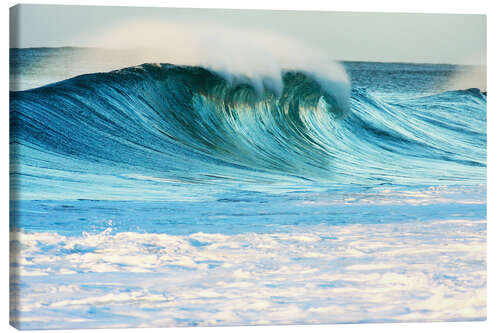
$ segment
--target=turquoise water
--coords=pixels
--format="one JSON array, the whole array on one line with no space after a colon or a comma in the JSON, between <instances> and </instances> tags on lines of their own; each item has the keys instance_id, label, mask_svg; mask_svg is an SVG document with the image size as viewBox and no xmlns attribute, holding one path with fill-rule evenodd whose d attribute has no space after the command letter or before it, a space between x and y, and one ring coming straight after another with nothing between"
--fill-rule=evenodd
<instances>
[{"instance_id":1,"label":"turquoise water","mask_svg":"<svg viewBox=\"0 0 500 333\"><path fill-rule=\"evenodd\" d=\"M340 83L297 70L283 70L281 90L266 82L257 89L252 80L228 82L221 74L202 68L153 63L104 73L96 64L76 61L90 50L71 48L11 49L11 103L11 322L19 328L48 328L222 325L467 320L486 319L486 94L478 89L449 90L445 88L455 75L473 70L466 66L343 62L351 83ZM351 97L340 93L348 85ZM110 51L98 50L104 60Z\"/></svg>"}]
</instances>

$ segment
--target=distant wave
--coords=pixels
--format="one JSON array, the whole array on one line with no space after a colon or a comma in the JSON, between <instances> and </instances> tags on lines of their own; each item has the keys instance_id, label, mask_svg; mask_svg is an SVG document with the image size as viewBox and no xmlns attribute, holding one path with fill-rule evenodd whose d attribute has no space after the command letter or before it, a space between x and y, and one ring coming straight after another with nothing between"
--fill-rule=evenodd
<instances>
[{"instance_id":1,"label":"distant wave","mask_svg":"<svg viewBox=\"0 0 500 333\"><path fill-rule=\"evenodd\" d=\"M140 180L197 183L227 181L236 182L325 181L340 184L417 184L484 183L486 166L486 95L475 89L452 91L430 96L387 101L360 88L353 89L349 101L340 100L333 87L309 72L293 70L282 72L283 87L280 92L265 85L262 90L243 80L231 81L215 72L201 67L178 66L167 64L146 64L106 73L87 74L32 90L10 93L12 158L14 165L23 165L21 172L28 175L36 169L36 178L54 177L51 170L73 173L57 179L81 179L86 173L99 174L111 169L123 175L133 175Z\"/></svg>"}]
</instances>

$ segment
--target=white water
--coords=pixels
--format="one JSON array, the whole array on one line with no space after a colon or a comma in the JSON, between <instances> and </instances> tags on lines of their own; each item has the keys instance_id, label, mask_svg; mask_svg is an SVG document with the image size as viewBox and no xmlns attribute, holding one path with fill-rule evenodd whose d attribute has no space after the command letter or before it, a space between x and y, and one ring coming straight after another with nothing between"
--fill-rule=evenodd
<instances>
[{"instance_id":1,"label":"white water","mask_svg":"<svg viewBox=\"0 0 500 333\"><path fill-rule=\"evenodd\" d=\"M288 233L247 233L232 235L198 233L181 236L162 234L124 232L113 234L111 229L98 234L86 234L76 237L68 237L53 233L16 233L12 235L22 245L18 255L12 258L23 283L23 298L13 301L13 306L21 315L13 319L20 327L29 328L154 326L331 323L366 321L431 321L484 319L486 315L485 221L454 220L389 224L358 224L335 226L320 226L293 229Z\"/></svg>"}]
</instances>

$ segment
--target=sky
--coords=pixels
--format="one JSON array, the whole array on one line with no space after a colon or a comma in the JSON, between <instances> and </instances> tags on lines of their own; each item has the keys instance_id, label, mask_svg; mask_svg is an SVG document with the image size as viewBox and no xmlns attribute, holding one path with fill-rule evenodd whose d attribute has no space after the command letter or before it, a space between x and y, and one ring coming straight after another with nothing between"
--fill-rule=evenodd
<instances>
[{"instance_id":1,"label":"sky","mask_svg":"<svg viewBox=\"0 0 500 333\"><path fill-rule=\"evenodd\" d=\"M234 10L210 9L156 8L87 6L41 5L22 5L11 8L11 47L107 46L97 43L98 36L122 26L125 34L127 23L135 20L168 22L175 21L195 25L201 23L216 24L230 31L234 29L253 29L286 35L305 42L337 60L398 62L441 63L484 65L486 61L486 15L448 14L415 14L309 11Z\"/></svg>"}]
</instances>

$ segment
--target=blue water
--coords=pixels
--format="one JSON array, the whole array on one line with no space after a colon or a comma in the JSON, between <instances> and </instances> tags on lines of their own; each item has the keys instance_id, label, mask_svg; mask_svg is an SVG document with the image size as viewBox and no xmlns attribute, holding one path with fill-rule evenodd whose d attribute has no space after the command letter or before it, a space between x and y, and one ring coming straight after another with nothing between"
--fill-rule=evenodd
<instances>
[{"instance_id":1,"label":"blue water","mask_svg":"<svg viewBox=\"0 0 500 333\"><path fill-rule=\"evenodd\" d=\"M96 64L76 61L90 50L71 48L11 49L11 97L10 102L11 194L11 321L20 328L211 325L449 320L476 320L485 318L486 162L486 93L472 86L465 90L445 90L456 74L473 70L469 66L343 62L351 81L349 108L314 77L297 70L282 71L283 91L257 90L249 83L229 83L221 76L205 68L153 63L103 73ZM111 51L95 50L106 60ZM453 307L444 300L452 297ZM168 286L157 283L166 279Z\"/></svg>"},{"instance_id":2,"label":"blue water","mask_svg":"<svg viewBox=\"0 0 500 333\"><path fill-rule=\"evenodd\" d=\"M160 232L176 235L190 234L198 232L209 233L238 234L248 232L286 232L291 226L340 225L358 223L395 223L440 220L458 216L465 218L486 219L484 203L457 204L456 200L473 197L478 198L485 197L484 189L459 188L448 193L439 193L440 201L427 203L424 209L417 205L409 205L399 197L397 192L386 195L388 203L384 205L376 205L377 201L382 199L380 193L367 190L351 194L352 198L349 205L345 205L346 193L325 192L320 194L302 192L274 195L248 191L222 195L218 199L196 202L171 201L167 203L161 202L121 201L93 201L89 200L77 201L54 201L50 200L36 201L20 201L11 205L12 221L21 222L21 229L37 231L57 231L59 235L72 236L80 235L82 231L102 232L112 226L114 232L134 232L155 233ZM412 198L414 194L405 194L405 199ZM362 200L364 196L371 198L367 203ZM327 200L328 204L313 205ZM20 226L13 223L12 227Z\"/></svg>"}]
</instances>

